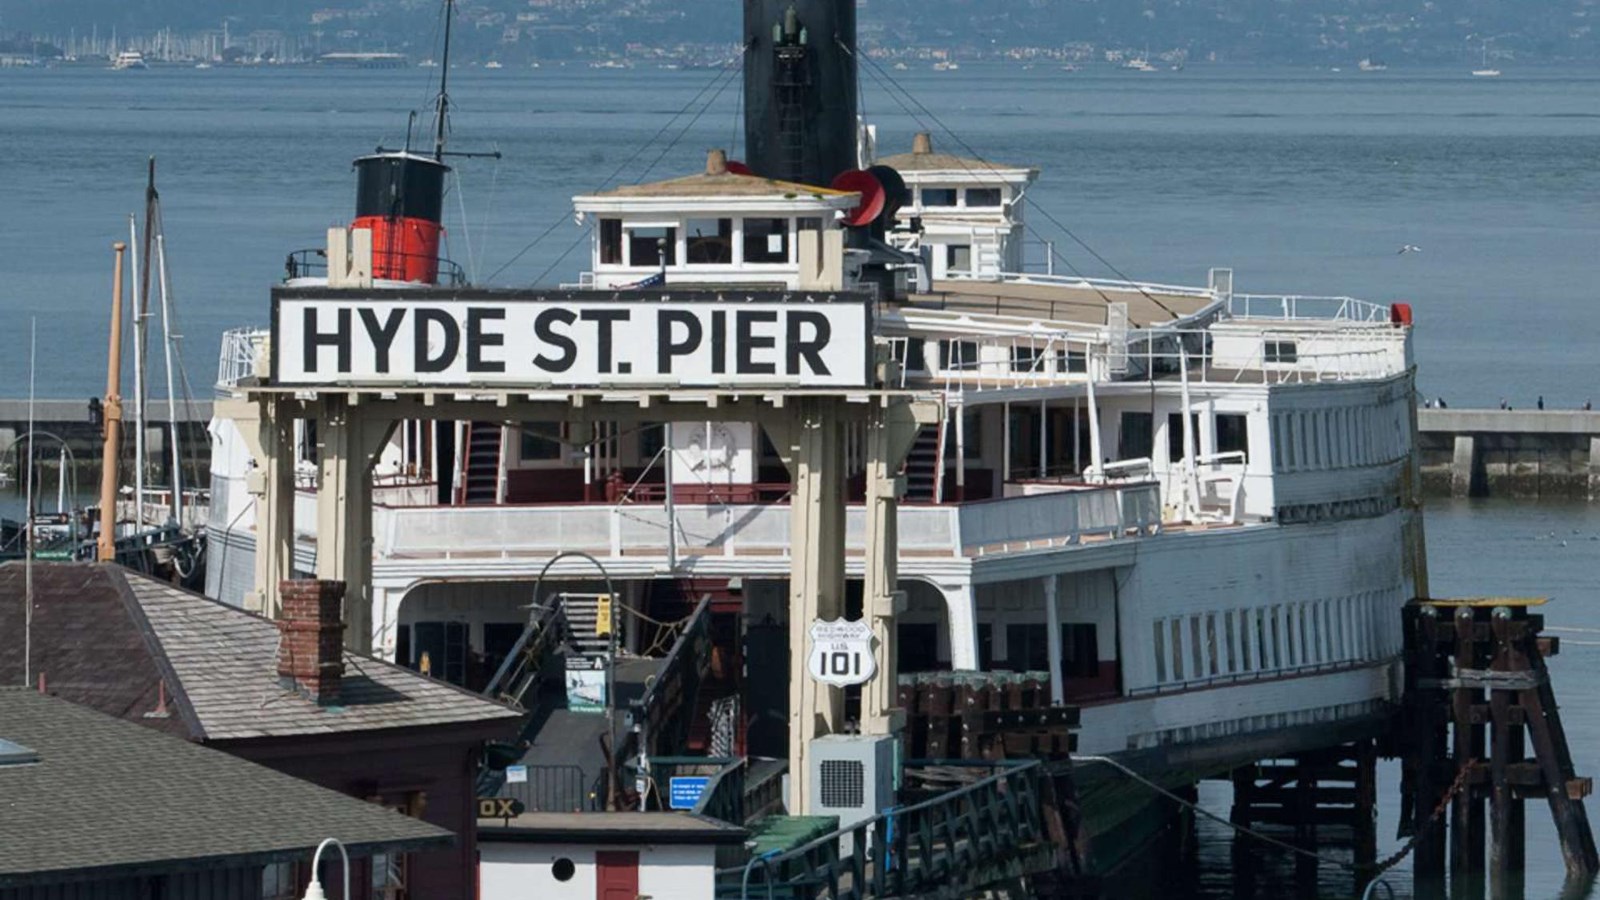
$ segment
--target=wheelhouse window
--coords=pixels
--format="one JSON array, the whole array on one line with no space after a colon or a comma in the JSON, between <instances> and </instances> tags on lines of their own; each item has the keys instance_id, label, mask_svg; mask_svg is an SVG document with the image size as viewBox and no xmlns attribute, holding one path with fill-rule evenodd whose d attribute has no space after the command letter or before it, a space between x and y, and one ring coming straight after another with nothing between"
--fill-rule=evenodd
<instances>
[{"instance_id":1,"label":"wheelhouse window","mask_svg":"<svg viewBox=\"0 0 1600 900\"><path fill-rule=\"evenodd\" d=\"M953 188L939 188L925 187L921 189L922 205L929 208L936 207L947 207L954 208L957 204L957 190Z\"/></svg>"},{"instance_id":2,"label":"wheelhouse window","mask_svg":"<svg viewBox=\"0 0 1600 900\"><path fill-rule=\"evenodd\" d=\"M921 338L909 337L901 341L896 341L891 346L893 358L902 365L903 369L908 372L917 372L926 371L926 352L925 341Z\"/></svg>"},{"instance_id":3,"label":"wheelhouse window","mask_svg":"<svg viewBox=\"0 0 1600 900\"><path fill-rule=\"evenodd\" d=\"M1120 418L1118 446L1118 459L1123 460L1144 458L1153 455L1153 418L1150 412L1122 412Z\"/></svg>"},{"instance_id":4,"label":"wheelhouse window","mask_svg":"<svg viewBox=\"0 0 1600 900\"><path fill-rule=\"evenodd\" d=\"M1087 359L1086 352L1061 348L1057 352L1057 358L1056 362L1057 372L1064 373L1087 373Z\"/></svg>"},{"instance_id":5,"label":"wheelhouse window","mask_svg":"<svg viewBox=\"0 0 1600 900\"><path fill-rule=\"evenodd\" d=\"M600 220L599 230L600 236L600 252L599 261L603 264L619 265L623 263L623 231L621 219L606 218Z\"/></svg>"},{"instance_id":6,"label":"wheelhouse window","mask_svg":"<svg viewBox=\"0 0 1600 900\"><path fill-rule=\"evenodd\" d=\"M789 258L789 235L788 220L780 218L746 218L743 224L743 258L746 263L787 263Z\"/></svg>"},{"instance_id":7,"label":"wheelhouse window","mask_svg":"<svg viewBox=\"0 0 1600 900\"><path fill-rule=\"evenodd\" d=\"M1000 188L969 188L966 192L966 206L970 208L975 207L982 207L986 208L999 207L1002 203Z\"/></svg>"},{"instance_id":8,"label":"wheelhouse window","mask_svg":"<svg viewBox=\"0 0 1600 900\"><path fill-rule=\"evenodd\" d=\"M1043 367L1041 363L1042 352L1038 347L1017 345L1011 348L1011 367L1013 372L1025 373L1030 372L1043 372Z\"/></svg>"},{"instance_id":9,"label":"wheelhouse window","mask_svg":"<svg viewBox=\"0 0 1600 900\"><path fill-rule=\"evenodd\" d=\"M689 219L685 223L687 262L691 264L733 264L733 247L732 242L733 230L731 217L714 219Z\"/></svg>"},{"instance_id":10,"label":"wheelhouse window","mask_svg":"<svg viewBox=\"0 0 1600 900\"><path fill-rule=\"evenodd\" d=\"M1298 362L1297 344L1293 341L1265 341L1264 360L1268 363L1294 363Z\"/></svg>"},{"instance_id":11,"label":"wheelhouse window","mask_svg":"<svg viewBox=\"0 0 1600 900\"><path fill-rule=\"evenodd\" d=\"M1178 413L1169 413L1167 427L1168 459L1170 464L1177 464L1185 457L1183 435L1184 424L1182 415ZM1191 413L1191 429L1196 453L1201 452L1200 441L1199 416Z\"/></svg>"},{"instance_id":12,"label":"wheelhouse window","mask_svg":"<svg viewBox=\"0 0 1600 900\"><path fill-rule=\"evenodd\" d=\"M953 273L969 273L972 269L972 254L970 245L947 245L946 250L947 271Z\"/></svg>"},{"instance_id":13,"label":"wheelhouse window","mask_svg":"<svg viewBox=\"0 0 1600 900\"><path fill-rule=\"evenodd\" d=\"M975 371L978 363L978 346L976 342L966 341L940 340L938 345L940 370L958 370Z\"/></svg>"},{"instance_id":14,"label":"wheelhouse window","mask_svg":"<svg viewBox=\"0 0 1600 900\"><path fill-rule=\"evenodd\" d=\"M676 228L668 227L637 227L627 228L628 265L636 267L647 267L663 264L669 266L676 265Z\"/></svg>"}]
</instances>

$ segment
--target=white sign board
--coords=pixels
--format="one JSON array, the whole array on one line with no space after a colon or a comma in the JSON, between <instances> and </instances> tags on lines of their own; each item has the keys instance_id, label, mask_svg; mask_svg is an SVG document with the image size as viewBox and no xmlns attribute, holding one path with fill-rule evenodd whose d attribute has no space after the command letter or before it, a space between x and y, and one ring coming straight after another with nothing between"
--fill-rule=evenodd
<instances>
[{"instance_id":1,"label":"white sign board","mask_svg":"<svg viewBox=\"0 0 1600 900\"><path fill-rule=\"evenodd\" d=\"M872 646L874 638L871 626L864 621L839 620L815 620L810 627L811 646L806 668L813 680L839 687L863 684L872 679L878 670Z\"/></svg>"},{"instance_id":2,"label":"white sign board","mask_svg":"<svg viewBox=\"0 0 1600 900\"><path fill-rule=\"evenodd\" d=\"M677 300L670 294L650 299L588 294L436 299L392 298L341 291L306 295L289 291L274 296L272 345L273 382L287 386L370 386L376 388L436 386L623 388L631 387L858 388L870 385L871 326L866 298L856 295L792 295L784 298Z\"/></svg>"}]
</instances>

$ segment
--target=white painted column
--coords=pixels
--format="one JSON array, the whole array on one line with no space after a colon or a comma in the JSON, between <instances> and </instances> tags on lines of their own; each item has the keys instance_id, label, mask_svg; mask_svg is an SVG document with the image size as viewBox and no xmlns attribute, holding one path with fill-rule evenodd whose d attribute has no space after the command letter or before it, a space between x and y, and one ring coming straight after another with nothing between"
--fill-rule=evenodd
<instances>
[{"instance_id":1,"label":"white painted column","mask_svg":"<svg viewBox=\"0 0 1600 900\"><path fill-rule=\"evenodd\" d=\"M245 597L245 608L274 619L280 610L279 585L293 574L294 504L294 464L293 423L282 401L267 399L254 404L256 420L235 419L235 425L256 466L246 474L247 489L256 501L256 545L254 563L254 590Z\"/></svg>"},{"instance_id":2,"label":"white painted column","mask_svg":"<svg viewBox=\"0 0 1600 900\"><path fill-rule=\"evenodd\" d=\"M871 624L876 639L877 675L862 688L861 728L864 734L893 734L903 728L905 712L896 706L898 681L896 615L905 609L905 595L898 587L898 507L905 480L899 475L920 427L910 405L902 402L875 408L866 426L865 540L863 590L865 619ZM925 412L936 415L936 410L930 406Z\"/></svg>"},{"instance_id":3,"label":"white painted column","mask_svg":"<svg viewBox=\"0 0 1600 900\"><path fill-rule=\"evenodd\" d=\"M1056 705L1064 705L1063 654L1060 615L1057 602L1057 575L1050 575L1041 579L1046 616L1048 657L1050 669L1050 682L1052 703Z\"/></svg>"},{"instance_id":4,"label":"white painted column","mask_svg":"<svg viewBox=\"0 0 1600 900\"><path fill-rule=\"evenodd\" d=\"M969 581L951 584L940 584L939 588L946 602L952 670L961 671L977 671L981 665L978 644L978 627L975 589Z\"/></svg>"},{"instance_id":5,"label":"white painted column","mask_svg":"<svg viewBox=\"0 0 1600 900\"><path fill-rule=\"evenodd\" d=\"M959 502L964 500L966 458L965 453L965 411L964 406L954 406L956 446L956 500Z\"/></svg>"}]
</instances>

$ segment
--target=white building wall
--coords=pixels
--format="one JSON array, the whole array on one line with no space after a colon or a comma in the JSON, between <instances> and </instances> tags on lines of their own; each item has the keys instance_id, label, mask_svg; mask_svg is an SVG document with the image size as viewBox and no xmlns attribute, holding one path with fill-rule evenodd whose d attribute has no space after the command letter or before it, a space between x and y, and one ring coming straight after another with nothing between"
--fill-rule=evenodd
<instances>
[{"instance_id":1,"label":"white building wall","mask_svg":"<svg viewBox=\"0 0 1600 900\"><path fill-rule=\"evenodd\" d=\"M597 895L596 849L639 852L639 895L654 900L706 900L714 895L714 845L608 846L518 843L490 841L479 835L480 900L593 900ZM555 861L564 858L572 860L575 872L568 881L558 881L553 874Z\"/></svg>"}]
</instances>

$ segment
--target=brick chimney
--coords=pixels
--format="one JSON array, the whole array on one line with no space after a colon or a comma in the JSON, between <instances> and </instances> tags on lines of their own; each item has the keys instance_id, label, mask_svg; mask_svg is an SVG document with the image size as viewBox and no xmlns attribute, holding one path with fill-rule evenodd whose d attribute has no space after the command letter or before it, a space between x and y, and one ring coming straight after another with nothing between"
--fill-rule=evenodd
<instances>
[{"instance_id":1,"label":"brick chimney","mask_svg":"<svg viewBox=\"0 0 1600 900\"><path fill-rule=\"evenodd\" d=\"M285 580L280 583L282 610L278 622L280 637L277 666L280 684L299 691L322 706L338 705L343 671L343 638L342 603L345 591L345 582L328 580Z\"/></svg>"}]
</instances>

